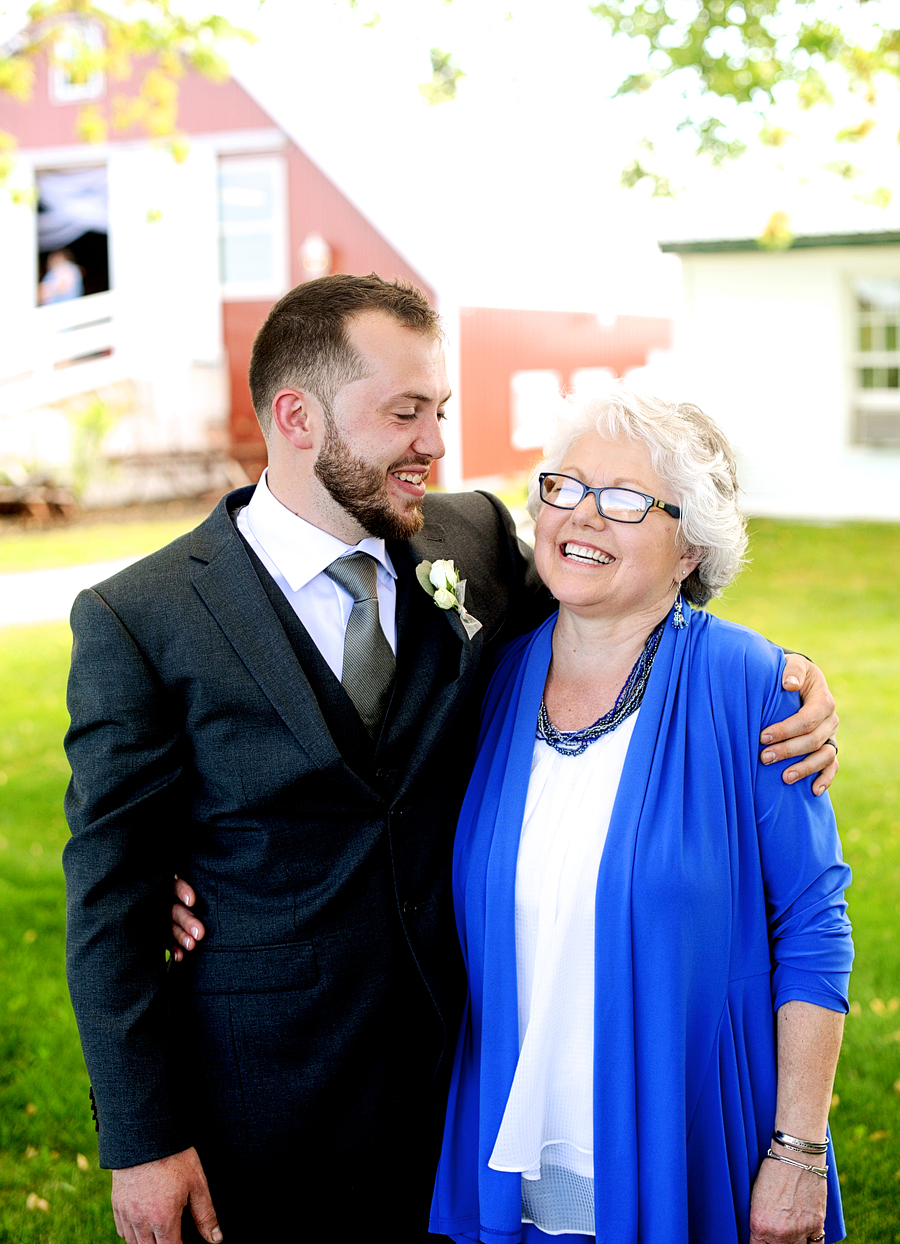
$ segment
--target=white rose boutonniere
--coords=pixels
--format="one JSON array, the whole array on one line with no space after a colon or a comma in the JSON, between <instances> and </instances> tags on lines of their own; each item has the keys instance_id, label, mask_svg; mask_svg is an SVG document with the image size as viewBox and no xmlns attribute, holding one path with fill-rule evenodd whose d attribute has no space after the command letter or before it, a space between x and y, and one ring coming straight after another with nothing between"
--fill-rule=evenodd
<instances>
[{"instance_id":1,"label":"white rose boutonniere","mask_svg":"<svg viewBox=\"0 0 900 1244\"><path fill-rule=\"evenodd\" d=\"M416 566L416 576L423 589L430 595L438 607L445 610L455 609L469 639L473 637L482 626L481 622L474 618L464 607L466 580L461 580L452 560L441 559L434 562L424 561Z\"/></svg>"}]
</instances>

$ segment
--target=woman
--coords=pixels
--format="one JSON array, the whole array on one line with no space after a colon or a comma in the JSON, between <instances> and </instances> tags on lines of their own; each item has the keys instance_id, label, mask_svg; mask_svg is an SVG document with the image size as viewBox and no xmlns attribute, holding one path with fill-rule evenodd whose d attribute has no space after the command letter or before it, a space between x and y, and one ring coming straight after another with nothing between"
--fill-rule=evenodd
<instances>
[{"instance_id":1,"label":"woman","mask_svg":"<svg viewBox=\"0 0 900 1244\"><path fill-rule=\"evenodd\" d=\"M763 722L788 714L795 698L780 690L781 652L754 633L697 611L738 572L746 543L731 452L719 430L701 411L619 392L602 400L573 404L532 487L536 565L559 604L559 617L508 648L488 692L476 766L463 809L454 856L454 902L469 979L430 1228L460 1241L602 1240L614 1244L725 1244L732 1241L792 1244L844 1238L839 1191L826 1125L853 954L842 891L848 883L829 803L781 781L780 766L757 766L754 746Z\"/></svg>"}]
</instances>

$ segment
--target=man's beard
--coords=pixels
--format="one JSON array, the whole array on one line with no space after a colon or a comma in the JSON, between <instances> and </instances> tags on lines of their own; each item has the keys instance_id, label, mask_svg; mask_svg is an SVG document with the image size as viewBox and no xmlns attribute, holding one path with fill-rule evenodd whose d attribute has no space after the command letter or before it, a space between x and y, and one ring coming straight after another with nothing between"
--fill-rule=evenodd
<instances>
[{"instance_id":1,"label":"man's beard","mask_svg":"<svg viewBox=\"0 0 900 1244\"><path fill-rule=\"evenodd\" d=\"M387 494L386 473L359 457L354 457L337 429L334 419L326 411L325 420L325 440L314 467L316 476L335 501L370 535L385 540L408 540L420 530L424 521L421 511L421 500L414 500L403 515L395 510ZM424 466L422 462L395 464L394 471L401 466Z\"/></svg>"}]
</instances>

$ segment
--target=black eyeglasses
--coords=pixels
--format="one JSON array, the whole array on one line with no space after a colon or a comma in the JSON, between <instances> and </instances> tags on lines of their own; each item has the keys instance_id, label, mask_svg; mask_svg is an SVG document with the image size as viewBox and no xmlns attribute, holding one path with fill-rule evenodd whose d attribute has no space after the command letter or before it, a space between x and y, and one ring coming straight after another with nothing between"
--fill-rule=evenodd
<instances>
[{"instance_id":1,"label":"black eyeglasses","mask_svg":"<svg viewBox=\"0 0 900 1244\"><path fill-rule=\"evenodd\" d=\"M538 477L541 501L556 508L574 510L589 493L594 496L599 514L605 518L619 522L640 523L651 509L658 508L678 520L681 515L680 508L632 489L613 487L593 488L586 485L576 478L554 473L543 473Z\"/></svg>"}]
</instances>

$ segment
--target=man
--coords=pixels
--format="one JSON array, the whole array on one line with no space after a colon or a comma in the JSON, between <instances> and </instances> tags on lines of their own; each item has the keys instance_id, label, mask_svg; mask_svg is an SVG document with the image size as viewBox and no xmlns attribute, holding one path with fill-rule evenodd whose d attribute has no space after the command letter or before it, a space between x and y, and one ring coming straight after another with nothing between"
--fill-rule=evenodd
<instances>
[{"instance_id":1,"label":"man","mask_svg":"<svg viewBox=\"0 0 900 1244\"><path fill-rule=\"evenodd\" d=\"M442 1091L459 1013L461 981L448 895L450 842L474 747L479 699L497 646L545 615L548 605L502 505L485 494L424 497L430 465L443 454L440 424L449 395L437 318L418 290L372 277L332 276L300 286L275 305L254 346L249 382L270 455L267 475L256 488L231 493L196 531L77 599L67 748L74 772L68 795L69 980L96 1101L101 1163L113 1169L113 1203L118 1233L133 1244L178 1244L182 1237L236 1241L351 1237L380 1219L393 1240L423 1239L439 1135ZM194 882L206 935L202 950L166 976L161 953L174 871ZM465 607L482 625L470 638L456 609L440 610L415 577L417 563L452 559L467 584ZM793 753L818 748L835 721L819 675L821 727Z\"/></svg>"}]
</instances>

